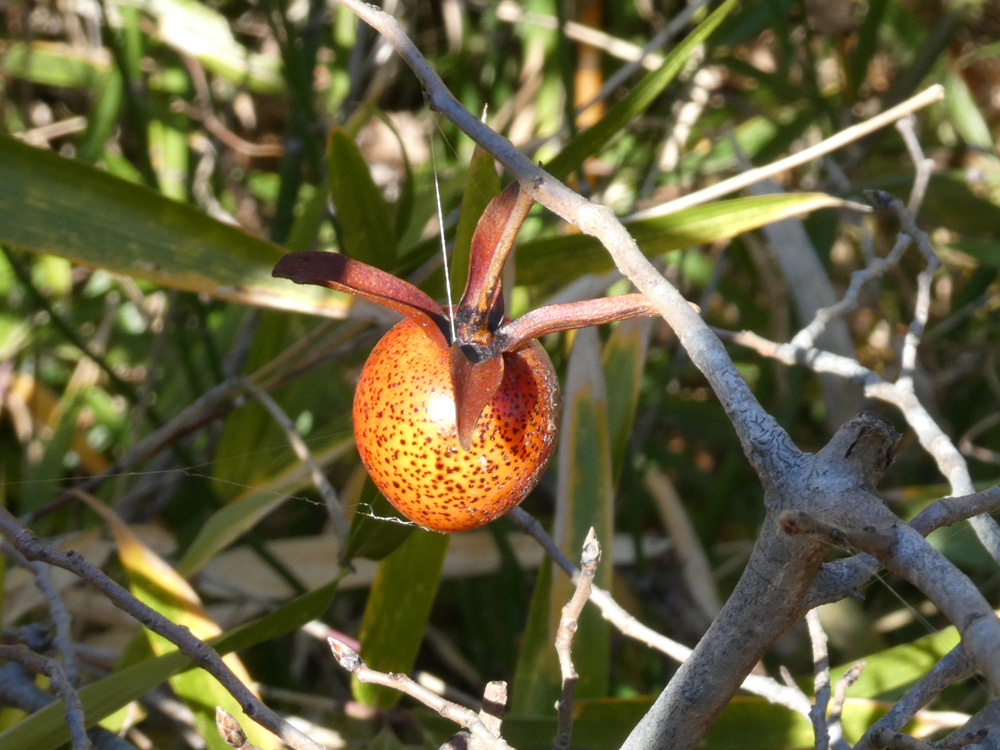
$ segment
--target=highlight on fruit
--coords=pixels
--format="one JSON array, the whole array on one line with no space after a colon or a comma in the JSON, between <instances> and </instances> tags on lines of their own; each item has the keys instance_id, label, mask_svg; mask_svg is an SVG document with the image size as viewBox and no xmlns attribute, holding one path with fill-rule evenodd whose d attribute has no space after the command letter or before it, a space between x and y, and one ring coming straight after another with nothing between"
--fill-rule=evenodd
<instances>
[{"instance_id":1,"label":"highlight on fruit","mask_svg":"<svg viewBox=\"0 0 1000 750\"><path fill-rule=\"evenodd\" d=\"M272 273L277 277L348 292L396 311L405 317L380 340L362 369L353 405L354 430L360 457L378 488L399 512L422 527L443 532L465 531L485 525L516 507L536 485L555 450L559 416L559 388L553 366L537 339L548 333L657 314L643 294L631 294L541 307L513 320L505 318L501 279L504 264L533 201L515 182L491 201L478 222L472 241L468 281L458 304L449 312L419 288L380 269L334 252L300 251L281 257Z\"/></svg>"}]
</instances>

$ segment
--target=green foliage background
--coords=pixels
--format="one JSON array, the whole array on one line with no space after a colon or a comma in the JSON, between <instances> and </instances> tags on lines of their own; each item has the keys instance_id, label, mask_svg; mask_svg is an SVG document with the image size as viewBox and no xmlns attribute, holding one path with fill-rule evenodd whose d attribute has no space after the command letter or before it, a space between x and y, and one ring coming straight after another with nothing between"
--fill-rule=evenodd
<instances>
[{"instance_id":1,"label":"green foliage background","mask_svg":"<svg viewBox=\"0 0 1000 750\"><path fill-rule=\"evenodd\" d=\"M558 675L550 643L567 584L506 521L448 541L381 519L392 511L367 480L352 445L350 407L355 375L386 322L346 298L270 278L273 262L286 250L335 249L393 272L444 298L433 191L437 177L460 282L472 228L486 201L508 180L455 127L426 108L418 83L375 35L338 4L102 0L91 16L45 2L8 2L0 23L0 501L43 534L99 555L107 570L136 586L139 570L96 549L105 522L62 491L109 471L94 493L198 590L226 651L237 649L271 706L337 732L349 745L431 745L452 731L424 710L354 685L331 663L324 643L295 634L310 619L362 640L362 653L376 668L433 673L472 697L492 678L512 681L507 737L517 748L550 746ZM703 9L659 61L610 92L595 125L575 121L573 87L582 84L584 47L571 25L588 4L529 0L522 3L415 2L399 9L405 27L461 102L569 182L624 216L808 145L937 81L947 97L918 116L920 141L936 166L920 216L944 261L921 354L922 395L968 456L975 481L988 486L1000 477L1000 162L997 157L1000 85L996 3L746 1ZM523 507L551 528L572 558L587 526L596 525L605 546L604 585L639 619L691 645L708 622L682 573L686 551L664 548L665 520L643 479L652 469L670 478L715 576L708 582L723 598L741 569L762 512L761 491L720 408L663 323L544 341L567 383L561 455ZM799 216L835 288L842 291L868 252L885 253L895 229L830 206L872 187L907 196L914 166L898 133L891 128L781 178L784 195L735 198L630 226L643 249L714 325L786 341L799 327L791 297L757 229L770 221ZM843 718L852 737L955 641L943 621L906 588L887 579L825 613L835 662L869 661ZM583 679L576 736L581 747L614 748L671 675L673 664L612 633L596 618L584 623L576 665ZM94 596L64 583L78 638L93 649L85 664L87 719L117 730L124 706L189 665L176 654L155 655L132 624L98 617ZM613 267L602 249L537 208L522 230L510 293L515 315ZM804 447L820 447L832 430L818 380L734 348L731 354L763 403ZM919 261L914 254L847 321L857 356L865 365L891 373L910 316ZM706 747L811 747L809 725L757 699L740 698L712 730ZM353 517L351 537L338 551L323 504L275 420L239 386L241 374L268 390L292 420ZM623 65L611 41L639 48L682 9L677 3L599 4L601 80ZM895 510L908 517L944 492L930 460L910 439L884 485ZM55 748L67 737L57 705L31 717L0 707L0 747ZM702 55L719 78L668 171L661 161L693 86L689 61ZM4 636L46 615L7 566L0 608ZM950 530L937 541L993 596L997 578L963 530ZM771 659L811 685L808 642L796 631L781 641ZM138 728L162 748L186 746L177 724L149 705ZM973 712L986 691L968 687L945 694L934 708ZM185 425L139 461L133 451L182 417ZM353 699L380 708L359 720Z\"/></svg>"}]
</instances>

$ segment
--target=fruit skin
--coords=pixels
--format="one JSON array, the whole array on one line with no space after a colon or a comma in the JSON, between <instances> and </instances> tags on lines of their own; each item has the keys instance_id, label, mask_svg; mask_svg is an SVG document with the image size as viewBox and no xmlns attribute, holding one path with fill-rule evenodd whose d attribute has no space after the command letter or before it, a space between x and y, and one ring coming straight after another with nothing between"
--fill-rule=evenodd
<instances>
[{"instance_id":1,"label":"fruit skin","mask_svg":"<svg viewBox=\"0 0 1000 750\"><path fill-rule=\"evenodd\" d=\"M513 353L503 353L504 369L502 384L477 421L470 450L464 452L459 446L449 364L449 351L434 343L409 317L392 328L375 347L364 366L356 391L353 410L355 438L361 457L378 488L401 513L424 528L445 532L463 531L485 525L518 505L536 484L555 450L560 400L556 375L546 352L535 340Z\"/></svg>"}]
</instances>

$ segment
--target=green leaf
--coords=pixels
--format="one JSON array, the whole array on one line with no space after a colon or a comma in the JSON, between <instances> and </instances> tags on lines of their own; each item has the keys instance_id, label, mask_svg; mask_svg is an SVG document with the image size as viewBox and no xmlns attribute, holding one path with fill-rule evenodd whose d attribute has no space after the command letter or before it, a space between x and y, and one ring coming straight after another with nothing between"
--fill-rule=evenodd
<instances>
[{"instance_id":1,"label":"green leaf","mask_svg":"<svg viewBox=\"0 0 1000 750\"><path fill-rule=\"evenodd\" d=\"M595 328L585 328L576 331L567 371L558 457L558 472L553 539L568 558L578 563L586 535L592 526L606 553L594 579L595 585L610 591L612 580L611 546L614 534L613 515L612 459L608 425L606 388L601 360L600 338ZM573 645L574 666L579 675L576 691L578 699L606 697L608 690L611 627L595 607L586 607L581 614ZM549 606L550 631L554 640L563 608L572 596L575 587L569 577L555 570Z\"/></svg>"},{"instance_id":2,"label":"green leaf","mask_svg":"<svg viewBox=\"0 0 1000 750\"><path fill-rule=\"evenodd\" d=\"M386 672L408 672L412 670L437 589L450 536L418 529L397 549L381 562L371 588L360 630L361 655L372 668ZM362 683L352 678L352 692L357 700L378 708L390 708L398 702L401 693L384 687Z\"/></svg>"},{"instance_id":3,"label":"green leaf","mask_svg":"<svg viewBox=\"0 0 1000 750\"><path fill-rule=\"evenodd\" d=\"M964 79L953 69L948 67L944 76L945 102L951 115L952 122L965 142L988 152L993 152L994 143L990 128Z\"/></svg>"},{"instance_id":4,"label":"green leaf","mask_svg":"<svg viewBox=\"0 0 1000 750\"><path fill-rule=\"evenodd\" d=\"M781 194L732 199L695 207L660 217L632 221L625 224L645 255L652 257L672 250L722 240L782 219L798 216L818 209L840 206L843 202L826 194ZM610 270L615 266L606 250L592 237L580 233L556 237L548 237L521 244L518 248L518 278L520 283L536 284L554 280L565 281L587 273L596 273Z\"/></svg>"},{"instance_id":5,"label":"green leaf","mask_svg":"<svg viewBox=\"0 0 1000 750\"><path fill-rule=\"evenodd\" d=\"M865 657L866 666L860 677L851 687L851 695L860 698L878 698L917 681L961 640L955 627L950 627L905 644L893 647ZM835 683L856 661L831 669L831 682Z\"/></svg>"},{"instance_id":6,"label":"green leaf","mask_svg":"<svg viewBox=\"0 0 1000 750\"><path fill-rule=\"evenodd\" d=\"M595 585L608 589L611 583L610 543L613 537L613 515L612 464L605 382L601 365L600 342L596 329L576 330L566 380L558 457L557 502L553 539L570 560L578 561L587 532L593 526L606 552L595 579ZM573 583L547 559L541 566L534 590L514 680L511 712L529 714L546 713L559 694L561 675L553 645L563 607L572 595ZM606 696L608 688L610 627L595 608L586 607L581 615L573 647L574 665L580 677L576 695L582 699Z\"/></svg>"},{"instance_id":7,"label":"green leaf","mask_svg":"<svg viewBox=\"0 0 1000 750\"><path fill-rule=\"evenodd\" d=\"M301 212L297 215L284 244L292 251L311 250L315 244L321 225L327 217L327 208L329 200L329 180L323 180L301 206Z\"/></svg>"},{"instance_id":8,"label":"green leaf","mask_svg":"<svg viewBox=\"0 0 1000 750\"><path fill-rule=\"evenodd\" d=\"M350 299L270 277L272 267L284 251L278 246L210 218L193 207L177 203L143 187L121 180L94 168L24 144L10 138L0 137L0 242L35 252L57 255L85 265L97 267L174 288L203 293L248 304L343 317L351 305Z\"/></svg>"},{"instance_id":9,"label":"green leaf","mask_svg":"<svg viewBox=\"0 0 1000 750\"><path fill-rule=\"evenodd\" d=\"M15 42L9 44L0 60L0 68L9 76L21 78L43 85L71 88L102 90L112 72L109 64L81 47L55 42Z\"/></svg>"},{"instance_id":10,"label":"green leaf","mask_svg":"<svg viewBox=\"0 0 1000 750\"><path fill-rule=\"evenodd\" d=\"M623 467L625 454L633 424L640 391L652 321L648 319L634 319L617 324L604 347L603 356L603 368L606 382L608 434L611 447L613 484L617 485Z\"/></svg>"},{"instance_id":11,"label":"green leaf","mask_svg":"<svg viewBox=\"0 0 1000 750\"><path fill-rule=\"evenodd\" d=\"M975 259L977 265L1000 270L1000 240L991 240L963 237L958 237L952 245L953 248Z\"/></svg>"},{"instance_id":12,"label":"green leaf","mask_svg":"<svg viewBox=\"0 0 1000 750\"><path fill-rule=\"evenodd\" d=\"M335 207L340 230L341 252L348 256L385 270L391 269L395 261L397 249L395 227L388 207L372 178L368 166L352 136L343 128L332 128L326 145L331 199Z\"/></svg>"},{"instance_id":13,"label":"green leaf","mask_svg":"<svg viewBox=\"0 0 1000 750\"><path fill-rule=\"evenodd\" d=\"M189 169L188 157L187 134L163 121L159 119L149 122L149 142L151 151L158 154L155 164L160 192L167 197L182 202L187 198L187 177Z\"/></svg>"},{"instance_id":14,"label":"green leaf","mask_svg":"<svg viewBox=\"0 0 1000 750\"><path fill-rule=\"evenodd\" d=\"M123 669L80 689L79 693L84 709L88 728L95 725L102 719L140 697L172 675L193 666L189 657L175 651ZM209 641L220 654L238 651L285 634L322 615L332 602L344 573L340 572L329 584L300 596L275 611ZM64 708L61 701L56 701L0 734L0 746L6 750L52 750L70 741L70 735L64 720Z\"/></svg>"},{"instance_id":15,"label":"green leaf","mask_svg":"<svg viewBox=\"0 0 1000 750\"><path fill-rule=\"evenodd\" d=\"M577 168L588 158L596 154L613 136L633 122L663 91L676 77L687 63L696 48L704 42L728 14L735 4L735 0L727 0L692 32L686 39L672 49L659 68L645 75L620 102L611 107L599 122L571 139L555 158L545 165L547 170L558 178L564 178Z\"/></svg>"},{"instance_id":16,"label":"green leaf","mask_svg":"<svg viewBox=\"0 0 1000 750\"><path fill-rule=\"evenodd\" d=\"M235 541L283 503L295 492L311 483L310 469L303 463L299 462L270 479L254 484L252 488L228 502L205 521L198 535L188 548L178 565L178 569L185 577L195 573L220 551ZM315 450L313 455L320 466L325 466L343 455L353 447L353 439L339 436L327 444Z\"/></svg>"},{"instance_id":17,"label":"green leaf","mask_svg":"<svg viewBox=\"0 0 1000 750\"><path fill-rule=\"evenodd\" d=\"M207 69L218 74L230 82L257 93L282 94L286 92L285 82L281 74L281 65L277 54L267 55L251 51L237 41L225 16L207 5L193 0L137 0L119 1L111 4L125 8L134 7L149 15L156 26L156 38L184 55L195 58Z\"/></svg>"},{"instance_id":18,"label":"green leaf","mask_svg":"<svg viewBox=\"0 0 1000 750\"><path fill-rule=\"evenodd\" d=\"M554 567L546 557L540 566L534 583L530 605L516 665L510 700L510 713L522 715L549 714L553 701L558 694L559 686L558 676L552 668L555 662L553 647L555 632L550 633L549 608ZM550 744L554 733L548 736Z\"/></svg>"},{"instance_id":19,"label":"green leaf","mask_svg":"<svg viewBox=\"0 0 1000 750\"><path fill-rule=\"evenodd\" d=\"M123 79L120 71L116 70L108 78L105 84L100 88L97 100L88 113L86 129L77 144L77 159L87 163L96 163L104 152L105 146L117 123L122 103L124 91Z\"/></svg>"}]
</instances>

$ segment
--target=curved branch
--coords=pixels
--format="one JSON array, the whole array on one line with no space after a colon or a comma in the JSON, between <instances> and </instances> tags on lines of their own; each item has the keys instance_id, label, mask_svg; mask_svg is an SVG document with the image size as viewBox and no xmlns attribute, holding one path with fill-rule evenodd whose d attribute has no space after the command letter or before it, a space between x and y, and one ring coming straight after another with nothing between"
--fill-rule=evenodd
<instances>
[{"instance_id":1,"label":"curved branch","mask_svg":"<svg viewBox=\"0 0 1000 750\"><path fill-rule=\"evenodd\" d=\"M507 139L491 130L457 100L392 16L360 0L341 0L345 5L388 40L422 83L430 107L447 118L498 160L519 182L522 190L554 213L600 241L608 251L617 266L650 301L655 309L673 328L692 361L704 375L720 400L740 439L744 452L759 472L778 471L801 455L784 430L761 406L727 354L722 344L674 286L669 283L642 254L635 241L611 209L588 201L521 154Z\"/></svg>"},{"instance_id":2,"label":"curved branch","mask_svg":"<svg viewBox=\"0 0 1000 750\"><path fill-rule=\"evenodd\" d=\"M197 665L214 676L238 702L247 716L279 737L290 746L299 750L326 750L262 703L230 669L211 646L194 636L187 627L175 624L134 597L126 590L74 551L65 551L48 545L19 523L9 511L0 506L0 531L27 560L46 563L69 571L91 585L106 596L115 606L131 616L147 628L172 642Z\"/></svg>"}]
</instances>

